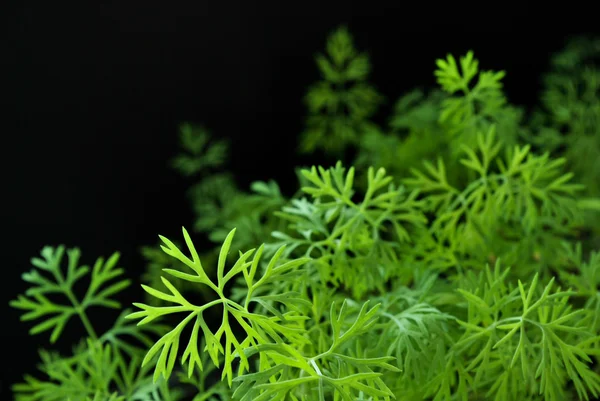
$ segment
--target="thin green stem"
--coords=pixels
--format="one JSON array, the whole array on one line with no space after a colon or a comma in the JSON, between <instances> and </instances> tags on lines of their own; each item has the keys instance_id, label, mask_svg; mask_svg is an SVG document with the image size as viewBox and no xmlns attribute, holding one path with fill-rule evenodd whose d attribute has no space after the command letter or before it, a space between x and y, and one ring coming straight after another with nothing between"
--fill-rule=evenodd
<instances>
[{"instance_id":1,"label":"thin green stem","mask_svg":"<svg viewBox=\"0 0 600 401\"><path fill-rule=\"evenodd\" d=\"M93 341L97 341L98 337L94 329L85 312L85 308L77 299L73 293L72 290L60 272L61 271L56 271L55 276L63 290L65 294L74 307L89 336L91 337Z\"/></svg>"},{"instance_id":2,"label":"thin green stem","mask_svg":"<svg viewBox=\"0 0 600 401\"><path fill-rule=\"evenodd\" d=\"M98 337L94 329L85 312L85 308L80 304L74 295L70 288L65 288L65 293L73 305L85 328L88 334L94 341L98 341Z\"/></svg>"}]
</instances>

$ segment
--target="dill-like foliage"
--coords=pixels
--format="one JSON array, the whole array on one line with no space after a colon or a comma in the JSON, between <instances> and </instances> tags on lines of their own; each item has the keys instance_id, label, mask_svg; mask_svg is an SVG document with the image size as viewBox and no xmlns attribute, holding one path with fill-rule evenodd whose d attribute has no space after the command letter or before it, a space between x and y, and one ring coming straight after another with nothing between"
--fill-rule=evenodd
<instances>
[{"instance_id":1,"label":"dill-like foliage","mask_svg":"<svg viewBox=\"0 0 600 401\"><path fill-rule=\"evenodd\" d=\"M193 181L189 194L196 217L180 242L160 236L161 246L142 249L148 268L143 278L146 300L135 304L136 310L123 312L112 328L99 336L86 313L89 306L120 308L114 297L130 284L116 266L118 256L99 260L92 269L79 265L79 251L69 250L66 271L62 266L65 248L45 248L33 263L36 269L22 277L32 286L11 305L26 311L22 320L36 320L32 335L52 330L51 342L57 341L69 321L78 316L88 333L68 357L47 351L41 352L43 379L28 376L13 389L20 400L367 401L399 400L466 401L542 401L590 400L600 398L600 318L599 190L600 126L598 95L600 72L592 58L600 53L597 41L574 42L554 59L540 107L531 118L509 102L503 91L504 71L482 71L474 52L437 60L434 73L439 86L432 91L415 90L398 99L386 127L371 120L382 99L369 81L370 58L355 48L347 28L339 28L328 38L325 54L316 57L322 80L310 88L306 97L309 115L301 138L301 151L319 151L339 162L297 169L297 192L284 195L276 182L254 182L248 190L239 188L226 168L228 143L212 139L205 127L181 126L182 154L175 158L172 166ZM72 284L86 278L90 281L84 296L77 295ZM214 245L202 250L194 237L205 235ZM65 304L48 295L65 295Z\"/></svg>"}]
</instances>

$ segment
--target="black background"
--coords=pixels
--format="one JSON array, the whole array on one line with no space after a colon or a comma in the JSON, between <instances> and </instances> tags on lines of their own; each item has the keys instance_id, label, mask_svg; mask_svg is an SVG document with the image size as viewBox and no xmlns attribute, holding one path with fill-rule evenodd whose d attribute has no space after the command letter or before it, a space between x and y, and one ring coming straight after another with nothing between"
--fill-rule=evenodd
<instances>
[{"instance_id":1,"label":"black background","mask_svg":"<svg viewBox=\"0 0 600 401\"><path fill-rule=\"evenodd\" d=\"M376 2L347 2L173 1L118 2L83 1L73 4L5 0L1 8L0 58L2 65L0 95L2 99L0 211L2 287L2 376L0 399L8 395L8 386L27 372L33 373L38 347L48 347L47 335L29 337L26 332L31 325L18 323L19 314L6 304L26 288L20 277L43 246L62 244L81 247L85 264L119 249L122 253L121 264L134 279L144 267L138 252L139 246L156 243L158 233L178 239L182 225L191 226L192 214L184 194L189 183L167 166L177 149L177 125L184 121L203 123L214 133L233 140L233 172L244 187L252 180L275 178L286 188L294 183L295 148L305 113L302 98L308 85L319 78L313 55L324 48L326 35L340 24L348 24L358 48L369 52L373 66L372 82L388 98L379 118L382 123L399 95L416 86L434 87L434 59L473 49L483 69L506 69L505 88L510 101L527 107L535 104L540 86L539 76L547 68L549 55L561 48L567 35L594 32L597 26L595 15L581 2L564 2L560 9L530 2ZM124 296L127 303L142 296L137 285Z\"/></svg>"}]
</instances>

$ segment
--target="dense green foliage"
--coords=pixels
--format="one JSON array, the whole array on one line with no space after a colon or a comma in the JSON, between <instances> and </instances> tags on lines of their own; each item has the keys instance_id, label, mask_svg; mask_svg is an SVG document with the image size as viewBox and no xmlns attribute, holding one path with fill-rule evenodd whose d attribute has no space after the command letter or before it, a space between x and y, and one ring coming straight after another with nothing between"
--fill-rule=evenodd
<instances>
[{"instance_id":1,"label":"dense green foliage","mask_svg":"<svg viewBox=\"0 0 600 401\"><path fill-rule=\"evenodd\" d=\"M297 169L298 192L285 196L276 182L254 182L249 191L240 189L226 167L229 144L213 139L205 128L184 124L181 129L182 152L172 166L195 181L188 194L197 217L176 241L161 236L161 248L148 246L142 252L149 264L142 281L147 298L122 314L105 334L96 332L85 311L92 306L120 309L116 296L130 284L116 267L118 255L98 260L92 269L79 265L79 250L62 248L44 248L41 259L33 259L34 270L22 276L32 286L11 305L24 311L23 320L36 322L31 334L51 331L50 342L56 342L70 318L78 317L88 334L67 357L42 350L40 367L44 378L28 377L14 388L17 400L141 400L340 401L373 400L496 401L597 399L600 395L600 251L600 69L593 64L600 51L600 42L576 40L553 59L539 108L530 115L508 103L502 89L503 71L483 71L472 51L457 60L451 55L437 61L435 73L439 88L428 93L415 91L400 97L385 128L371 120L384 99L369 82L369 58L355 49L348 31L341 27L328 38L326 53L316 58L323 79L309 89L307 127L300 137L300 152L320 151L331 159L311 168ZM205 235L215 246L198 250L191 237ZM79 298L73 288L81 280L88 280L87 291ZM65 295L63 304L48 295Z\"/></svg>"}]
</instances>

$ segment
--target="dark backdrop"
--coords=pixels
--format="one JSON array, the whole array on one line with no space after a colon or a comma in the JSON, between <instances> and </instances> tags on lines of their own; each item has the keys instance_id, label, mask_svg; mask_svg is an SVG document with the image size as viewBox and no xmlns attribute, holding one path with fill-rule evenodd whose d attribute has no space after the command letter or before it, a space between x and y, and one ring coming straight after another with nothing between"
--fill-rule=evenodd
<instances>
[{"instance_id":1,"label":"dark backdrop","mask_svg":"<svg viewBox=\"0 0 600 401\"><path fill-rule=\"evenodd\" d=\"M323 48L327 34L339 24L348 24L359 49L369 51L373 65L372 81L389 100L382 113L384 117L398 95L418 85L434 86L434 60L450 52L458 56L472 48L484 69L506 69L505 88L511 102L531 107L538 95L540 73L546 68L549 54L560 49L567 35L593 32L597 25L593 14L580 2L561 3L561 9L547 9L532 2L380 2L342 3L306 1L266 2L254 0L232 1L81 1L67 6L48 1L4 1L0 9L1 31L0 41L2 117L0 149L2 258L2 375L0 399L6 397L9 385L27 371L33 372L37 347L48 345L47 336L27 337L28 325L19 324L18 313L7 308L8 301L26 288L19 276L29 268L29 261L45 244L81 247L85 263L119 249L130 277L136 277L144 266L138 252L139 246L156 243L156 234L179 237L181 225L191 225L192 216L184 194L188 183L168 167L169 160L177 151L177 126L181 121L203 122L213 133L233 139L233 169L242 186L255 179L277 178L285 185L293 179L294 150L305 112L301 99L308 85L319 78L312 56ZM128 301L142 297L137 284L127 295Z\"/></svg>"}]
</instances>

